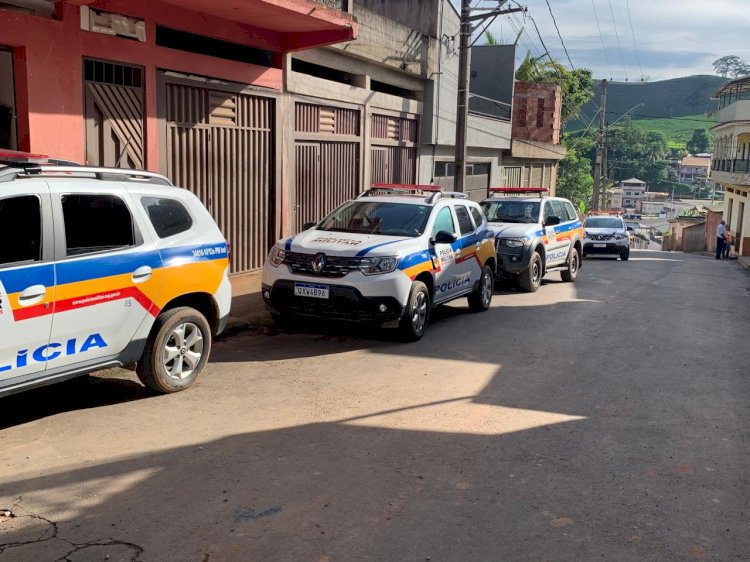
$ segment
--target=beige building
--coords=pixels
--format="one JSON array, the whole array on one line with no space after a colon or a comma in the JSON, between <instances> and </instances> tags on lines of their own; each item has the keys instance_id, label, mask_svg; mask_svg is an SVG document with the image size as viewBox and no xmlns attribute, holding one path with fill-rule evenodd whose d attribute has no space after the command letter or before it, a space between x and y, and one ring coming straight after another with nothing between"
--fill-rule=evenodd
<instances>
[{"instance_id":1,"label":"beige building","mask_svg":"<svg viewBox=\"0 0 750 562\"><path fill-rule=\"evenodd\" d=\"M715 138L714 157L711 173L713 181L722 186L725 192L723 216L731 231L739 241L739 255L750 256L750 202L748 198L750 191L750 76L730 82L718 90L713 97L718 100L719 109L715 114L717 122L713 129Z\"/></svg>"},{"instance_id":2,"label":"beige building","mask_svg":"<svg viewBox=\"0 0 750 562\"><path fill-rule=\"evenodd\" d=\"M682 183L693 184L705 184L709 177L710 173L711 161L710 157L687 156L682 159L678 165L678 181Z\"/></svg>"},{"instance_id":3,"label":"beige building","mask_svg":"<svg viewBox=\"0 0 750 562\"><path fill-rule=\"evenodd\" d=\"M630 179L619 182L619 186L622 190L622 200L620 208L625 209L635 209L640 211L640 203L645 197L646 183L636 178L630 178Z\"/></svg>"}]
</instances>

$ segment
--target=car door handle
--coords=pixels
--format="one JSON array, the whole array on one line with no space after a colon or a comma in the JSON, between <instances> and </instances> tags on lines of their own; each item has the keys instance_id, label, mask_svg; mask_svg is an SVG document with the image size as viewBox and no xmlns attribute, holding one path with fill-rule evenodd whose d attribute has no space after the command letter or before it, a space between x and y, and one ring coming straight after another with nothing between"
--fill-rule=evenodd
<instances>
[{"instance_id":1,"label":"car door handle","mask_svg":"<svg viewBox=\"0 0 750 562\"><path fill-rule=\"evenodd\" d=\"M46 296L46 287L42 285L35 285L27 288L21 292L18 299L20 304L23 306L30 306L38 303Z\"/></svg>"},{"instance_id":2,"label":"car door handle","mask_svg":"<svg viewBox=\"0 0 750 562\"><path fill-rule=\"evenodd\" d=\"M153 272L151 267L147 266L141 266L133 272L132 278L133 282L137 283L144 282L150 279Z\"/></svg>"}]
</instances>

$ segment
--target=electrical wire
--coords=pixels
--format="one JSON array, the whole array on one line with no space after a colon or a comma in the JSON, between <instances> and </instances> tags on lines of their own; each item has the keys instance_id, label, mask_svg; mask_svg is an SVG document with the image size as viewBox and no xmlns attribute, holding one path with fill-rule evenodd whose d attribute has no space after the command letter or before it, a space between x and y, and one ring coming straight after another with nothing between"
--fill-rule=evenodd
<instances>
[{"instance_id":1,"label":"electrical wire","mask_svg":"<svg viewBox=\"0 0 750 562\"><path fill-rule=\"evenodd\" d=\"M610 14L611 13L616 38L623 69L625 76L627 82L628 80L628 75L625 64L620 42L619 35L616 24L616 20L615 18L611 0L607 0L609 1Z\"/></svg>"},{"instance_id":2,"label":"electrical wire","mask_svg":"<svg viewBox=\"0 0 750 562\"><path fill-rule=\"evenodd\" d=\"M629 23L633 39L634 48L639 69L641 82L644 81L644 76L639 56L639 52L637 46L631 15L630 6L630 0L626 0L626 4L628 16Z\"/></svg>"},{"instance_id":3,"label":"electrical wire","mask_svg":"<svg viewBox=\"0 0 750 562\"><path fill-rule=\"evenodd\" d=\"M566 46L563 39L555 17L550 4L549 0L545 0L547 5L555 28L567 58L572 69L575 70L575 67L571 59Z\"/></svg>"},{"instance_id":4,"label":"electrical wire","mask_svg":"<svg viewBox=\"0 0 750 562\"><path fill-rule=\"evenodd\" d=\"M594 14L596 22L602 45L604 55L610 78L612 80L613 76L605 45L604 38L602 33L600 24L594 0L591 0Z\"/></svg>"}]
</instances>

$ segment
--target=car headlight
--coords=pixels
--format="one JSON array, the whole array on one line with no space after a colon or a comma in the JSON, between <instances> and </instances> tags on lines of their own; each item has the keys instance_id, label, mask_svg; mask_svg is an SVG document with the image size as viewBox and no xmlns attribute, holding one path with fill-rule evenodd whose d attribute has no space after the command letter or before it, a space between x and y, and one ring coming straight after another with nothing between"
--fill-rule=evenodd
<instances>
[{"instance_id":1,"label":"car headlight","mask_svg":"<svg viewBox=\"0 0 750 562\"><path fill-rule=\"evenodd\" d=\"M271 250L268 256L268 262L275 267L278 267L284 263L285 259L286 252L282 249L278 247L274 246Z\"/></svg>"},{"instance_id":2,"label":"car headlight","mask_svg":"<svg viewBox=\"0 0 750 562\"><path fill-rule=\"evenodd\" d=\"M592 233L591 232L586 230L585 232L584 230L584 235L586 238L590 238L592 237Z\"/></svg>"},{"instance_id":3,"label":"car headlight","mask_svg":"<svg viewBox=\"0 0 750 562\"><path fill-rule=\"evenodd\" d=\"M398 263L398 258L394 257L365 257L360 260L359 267L360 271L365 275L373 275L387 273L394 271Z\"/></svg>"},{"instance_id":4,"label":"car headlight","mask_svg":"<svg viewBox=\"0 0 750 562\"><path fill-rule=\"evenodd\" d=\"M626 233L619 232L615 234L615 239L620 240L625 239L628 237Z\"/></svg>"},{"instance_id":5,"label":"car headlight","mask_svg":"<svg viewBox=\"0 0 750 562\"><path fill-rule=\"evenodd\" d=\"M505 238L507 239L502 239L503 244L507 245L509 247L516 248L524 246L525 242L525 239L521 238Z\"/></svg>"}]
</instances>

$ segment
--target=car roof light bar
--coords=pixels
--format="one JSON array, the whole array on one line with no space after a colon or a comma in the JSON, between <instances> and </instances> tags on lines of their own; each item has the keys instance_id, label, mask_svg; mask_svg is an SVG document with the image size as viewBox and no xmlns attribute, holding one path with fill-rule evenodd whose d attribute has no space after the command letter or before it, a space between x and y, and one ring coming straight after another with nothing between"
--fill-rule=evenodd
<instances>
[{"instance_id":1,"label":"car roof light bar","mask_svg":"<svg viewBox=\"0 0 750 562\"><path fill-rule=\"evenodd\" d=\"M438 194L442 191L442 187L437 185L401 184L373 183L371 188L359 195L360 198L363 197L388 195L405 196L423 196L427 194L431 195Z\"/></svg>"},{"instance_id":2,"label":"car roof light bar","mask_svg":"<svg viewBox=\"0 0 750 562\"><path fill-rule=\"evenodd\" d=\"M489 190L491 195L499 194L510 195L537 194L542 198L545 193L549 192L549 189L544 187L490 187Z\"/></svg>"}]
</instances>

